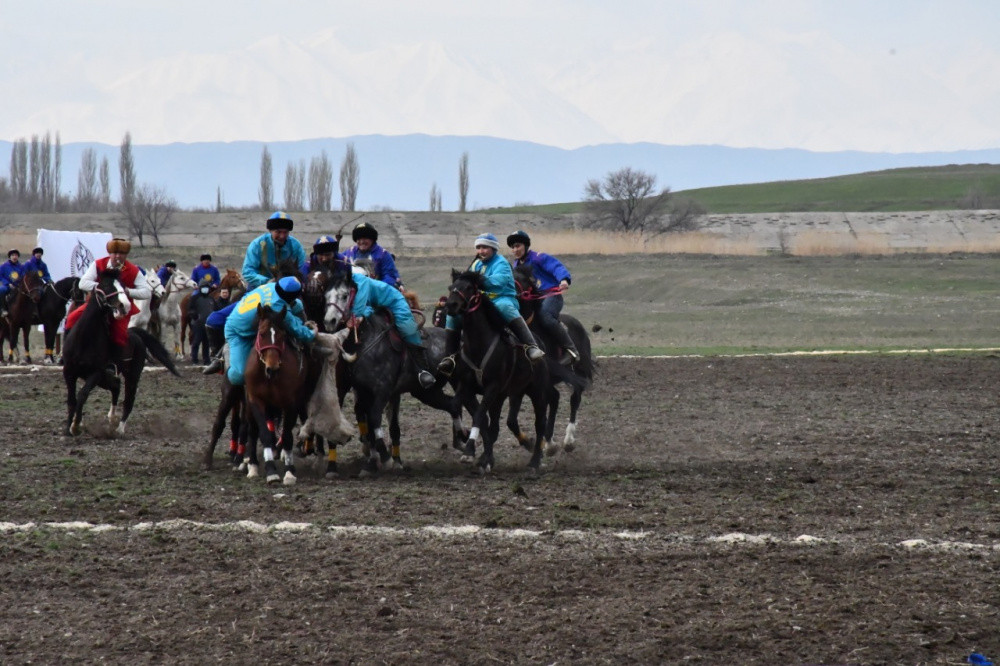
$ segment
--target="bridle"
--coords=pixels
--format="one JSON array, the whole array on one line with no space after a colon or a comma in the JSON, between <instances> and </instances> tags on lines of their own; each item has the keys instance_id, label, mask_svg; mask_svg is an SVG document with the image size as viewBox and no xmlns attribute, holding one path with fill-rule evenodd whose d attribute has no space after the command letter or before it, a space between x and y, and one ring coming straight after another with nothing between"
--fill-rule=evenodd
<instances>
[{"instance_id":1,"label":"bridle","mask_svg":"<svg viewBox=\"0 0 1000 666\"><path fill-rule=\"evenodd\" d=\"M280 367L280 358L286 347L284 338L280 342L277 340L276 329L272 321L269 325L269 329L271 340L269 345L262 337L262 332L258 331L255 341L254 348L258 355L258 359L266 368L266 363L264 359L264 353L269 350L274 350L278 353L279 359L278 367Z\"/></svg>"}]
</instances>

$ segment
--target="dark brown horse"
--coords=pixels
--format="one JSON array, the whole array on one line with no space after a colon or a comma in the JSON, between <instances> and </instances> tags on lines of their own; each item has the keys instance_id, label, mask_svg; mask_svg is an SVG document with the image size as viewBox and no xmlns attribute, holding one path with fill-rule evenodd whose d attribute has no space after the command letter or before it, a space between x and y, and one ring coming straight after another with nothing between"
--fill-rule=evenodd
<instances>
[{"instance_id":1,"label":"dark brown horse","mask_svg":"<svg viewBox=\"0 0 1000 666\"><path fill-rule=\"evenodd\" d=\"M10 306L7 320L9 345L8 362L14 363L17 344L18 334L22 335L25 363L32 363L30 351L29 335L31 325L39 323L38 306L40 302L45 285L38 273L33 271L26 271L16 289L16 293Z\"/></svg>"},{"instance_id":2,"label":"dark brown horse","mask_svg":"<svg viewBox=\"0 0 1000 666\"><path fill-rule=\"evenodd\" d=\"M213 298L217 297L222 289L227 289L230 293L229 302L237 302L246 291L247 283L239 272L233 269L227 268L225 273L221 278L219 286L209 292L209 296ZM193 332L191 328L190 316L188 308L194 292L185 295L180 302L180 343L181 355L185 355L185 344L192 345L191 337Z\"/></svg>"},{"instance_id":3,"label":"dark brown horse","mask_svg":"<svg viewBox=\"0 0 1000 666\"><path fill-rule=\"evenodd\" d=\"M255 343L244 370L246 402L263 447L266 482L270 484L280 482L290 486L296 482L293 454L293 428L299 415L304 413L318 374L309 353L294 344L290 334L285 330L283 322L288 313L287 307L276 311L265 305L257 305L258 328ZM256 441L251 437L247 452L249 457L248 476L257 476ZM285 469L284 477L279 476L275 460L275 449L279 449ZM281 428L280 440L276 435L279 424Z\"/></svg>"}]
</instances>

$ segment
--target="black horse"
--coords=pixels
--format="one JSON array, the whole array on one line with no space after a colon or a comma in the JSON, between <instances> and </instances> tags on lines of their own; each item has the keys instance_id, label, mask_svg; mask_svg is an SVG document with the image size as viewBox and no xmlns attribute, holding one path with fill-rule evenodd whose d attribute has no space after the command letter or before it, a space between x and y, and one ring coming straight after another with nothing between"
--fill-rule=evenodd
<instances>
[{"instance_id":1,"label":"black horse","mask_svg":"<svg viewBox=\"0 0 1000 666\"><path fill-rule=\"evenodd\" d=\"M83 303L85 295L83 291L79 289L79 277L66 277L46 285L38 306L39 322L43 327L45 346L45 362L54 364L57 354L61 353L60 346L59 327L67 313L67 305L71 303L74 307Z\"/></svg>"},{"instance_id":2,"label":"black horse","mask_svg":"<svg viewBox=\"0 0 1000 666\"><path fill-rule=\"evenodd\" d=\"M561 364L554 353L546 353L546 360L550 374L551 388L548 395L548 413L546 431L546 442L552 441L560 396L557 386L564 382L570 389L570 415L563 442L564 450L569 451L574 449L577 417L583 393L591 385L596 365L592 355L590 339L582 323L572 315L560 314L559 320L566 328L579 354L580 358L567 367ZM557 350L558 343L541 323L539 311L545 295L537 289L531 265L523 264L514 269L515 282L517 286L520 312L534 335L547 350ZM557 451L553 446L546 450L551 455ZM517 434L519 440L525 440L524 434Z\"/></svg>"},{"instance_id":3,"label":"black horse","mask_svg":"<svg viewBox=\"0 0 1000 666\"><path fill-rule=\"evenodd\" d=\"M461 358L469 371L458 374L457 393L466 406L475 405L476 394L482 392L482 399L474 410L473 427L464 452L474 455L476 435L482 433L484 451L476 462L481 473L489 472L494 464L493 447L498 437L500 412L505 399L509 401L508 425L515 423L524 395L530 397L534 410L535 437L531 447L532 455L528 465L530 471L537 472L541 462L546 426L547 393L551 389L547 363L541 362L532 364L527 357L523 346L508 330L502 315L490 299L484 296L484 275L472 271L460 272L453 270L446 305L448 315L462 317Z\"/></svg>"},{"instance_id":4,"label":"black horse","mask_svg":"<svg viewBox=\"0 0 1000 666\"><path fill-rule=\"evenodd\" d=\"M442 380L427 388L421 386L414 365L409 358L409 351L397 332L386 310L378 308L372 316L366 317L344 343L344 352L358 356L354 362L338 361L337 386L341 405L348 391L353 389L355 394L355 412L362 441L368 446L369 456L365 471L372 474L391 459L401 467L399 414L401 394L408 393L430 407L448 412L452 416L453 444L457 446L469 433L461 424L462 406L457 397L444 394ZM336 273L331 278L326 295L325 325L329 329L349 324L355 287L351 274ZM427 363L433 368L445 356L445 331L435 328L421 330ZM383 413L387 408L391 453L386 446L382 423ZM327 468L328 475L336 474L336 453L332 447Z\"/></svg>"},{"instance_id":5,"label":"black horse","mask_svg":"<svg viewBox=\"0 0 1000 666\"><path fill-rule=\"evenodd\" d=\"M81 433L83 409L90 392L97 386L110 391L112 403L108 418L112 426L118 418L117 433L122 434L133 407L139 381L149 353L175 375L180 377L170 355L160 342L147 332L137 328L129 329L121 377L106 374L110 359L111 334L110 317L127 315L130 305L118 281L119 271L106 269L102 274L83 312L67 334L63 348L63 375L67 390L67 419L64 434L75 436ZM116 412L123 379L125 395L120 418ZM77 393L77 380L84 379L84 386Z\"/></svg>"}]
</instances>

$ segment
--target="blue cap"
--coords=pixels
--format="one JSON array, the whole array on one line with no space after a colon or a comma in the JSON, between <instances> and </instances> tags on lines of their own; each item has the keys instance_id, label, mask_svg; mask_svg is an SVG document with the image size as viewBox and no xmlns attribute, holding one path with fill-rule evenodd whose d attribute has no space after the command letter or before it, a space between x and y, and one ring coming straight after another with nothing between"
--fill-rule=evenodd
<instances>
[{"instance_id":1,"label":"blue cap","mask_svg":"<svg viewBox=\"0 0 1000 666\"><path fill-rule=\"evenodd\" d=\"M277 283L281 290L289 294L296 294L301 292L301 283L295 276L287 276L280 279Z\"/></svg>"}]
</instances>

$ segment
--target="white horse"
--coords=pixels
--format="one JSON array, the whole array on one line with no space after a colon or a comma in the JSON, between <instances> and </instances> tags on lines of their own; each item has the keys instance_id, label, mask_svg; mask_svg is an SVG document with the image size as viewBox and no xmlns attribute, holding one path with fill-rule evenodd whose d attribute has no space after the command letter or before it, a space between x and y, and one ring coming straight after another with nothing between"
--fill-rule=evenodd
<instances>
[{"instance_id":1,"label":"white horse","mask_svg":"<svg viewBox=\"0 0 1000 666\"><path fill-rule=\"evenodd\" d=\"M136 300L135 303L140 312L133 316L129 324L129 328L136 327L146 328L148 331L148 324L152 316L151 305L151 299ZM147 284L150 288L152 297L157 297L162 299L166 291L157 274L151 270L147 270L145 275Z\"/></svg>"},{"instance_id":2,"label":"white horse","mask_svg":"<svg viewBox=\"0 0 1000 666\"><path fill-rule=\"evenodd\" d=\"M161 326L161 336L164 336L167 328L171 328L173 332L173 344L174 354L177 359L182 359L180 335L181 313L181 303L186 294L197 289L197 283L182 271L175 270L165 285L165 292L158 309ZM169 349L169 345L164 341L164 345Z\"/></svg>"}]
</instances>

